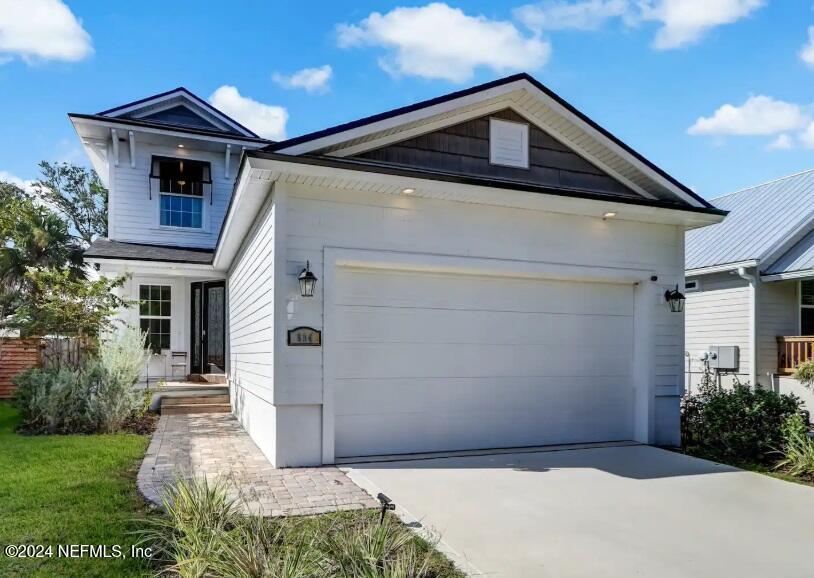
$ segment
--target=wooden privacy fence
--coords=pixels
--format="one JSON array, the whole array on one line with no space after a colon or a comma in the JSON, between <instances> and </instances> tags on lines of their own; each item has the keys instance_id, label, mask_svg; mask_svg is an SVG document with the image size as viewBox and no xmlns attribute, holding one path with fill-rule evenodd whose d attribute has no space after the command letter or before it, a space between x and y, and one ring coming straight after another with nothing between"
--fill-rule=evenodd
<instances>
[{"instance_id":1,"label":"wooden privacy fence","mask_svg":"<svg viewBox=\"0 0 814 578\"><path fill-rule=\"evenodd\" d=\"M27 369L39 366L41 362L41 339L30 339L10 338L2 337L0 341L0 399L6 399L12 397L14 387L11 382L16 375Z\"/></svg>"}]
</instances>

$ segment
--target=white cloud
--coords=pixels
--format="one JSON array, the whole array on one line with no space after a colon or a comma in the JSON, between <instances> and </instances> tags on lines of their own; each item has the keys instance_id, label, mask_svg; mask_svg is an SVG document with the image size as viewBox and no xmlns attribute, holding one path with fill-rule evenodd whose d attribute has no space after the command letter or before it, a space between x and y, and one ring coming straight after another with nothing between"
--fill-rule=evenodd
<instances>
[{"instance_id":1,"label":"white cloud","mask_svg":"<svg viewBox=\"0 0 814 578\"><path fill-rule=\"evenodd\" d=\"M320 67L302 69L290 75L286 75L274 73L271 78L277 83L286 88L303 88L307 93L323 92L328 90L328 84L333 75L333 71L331 65L324 65Z\"/></svg>"},{"instance_id":2,"label":"white cloud","mask_svg":"<svg viewBox=\"0 0 814 578\"><path fill-rule=\"evenodd\" d=\"M785 150L793 148L793 142L790 136L785 133L783 133L779 135L778 134L777 138L767 145L767 148L771 150Z\"/></svg>"},{"instance_id":3,"label":"white cloud","mask_svg":"<svg viewBox=\"0 0 814 578\"><path fill-rule=\"evenodd\" d=\"M814 122L811 122L801 134L800 137L800 142L807 148L814 149Z\"/></svg>"},{"instance_id":4,"label":"white cloud","mask_svg":"<svg viewBox=\"0 0 814 578\"><path fill-rule=\"evenodd\" d=\"M631 8L628 0L584 0L573 2L562 0L544 0L543 2L521 6L513 11L514 16L528 28L538 33L546 31L567 29L588 30L594 30L599 28L608 20L620 17L626 18Z\"/></svg>"},{"instance_id":5,"label":"white cloud","mask_svg":"<svg viewBox=\"0 0 814 578\"><path fill-rule=\"evenodd\" d=\"M357 24L342 24L337 27L339 46L345 48L365 46L377 46L385 49L387 54L379 59L381 69L395 76L406 75L464 83L473 76L477 68L484 67L500 73L511 71L537 69L546 63L550 55L550 45L538 36L524 36L512 22L491 20L482 15L471 16L444 3L432 3L422 7L398 7L385 14L374 12Z\"/></svg>"},{"instance_id":6,"label":"white cloud","mask_svg":"<svg viewBox=\"0 0 814 578\"><path fill-rule=\"evenodd\" d=\"M283 107L265 104L241 95L236 87L225 85L218 88L208 99L213 106L263 137L273 140L285 140L285 131L288 114L287 110Z\"/></svg>"},{"instance_id":7,"label":"white cloud","mask_svg":"<svg viewBox=\"0 0 814 578\"><path fill-rule=\"evenodd\" d=\"M809 66L814 67L814 26L808 26L808 40L806 44L804 44L799 54L801 59Z\"/></svg>"},{"instance_id":8,"label":"white cloud","mask_svg":"<svg viewBox=\"0 0 814 578\"><path fill-rule=\"evenodd\" d=\"M34 180L25 180L20 178L15 175L3 170L0 170L0 182L7 182L17 186L22 189L28 192L33 192Z\"/></svg>"},{"instance_id":9,"label":"white cloud","mask_svg":"<svg viewBox=\"0 0 814 578\"><path fill-rule=\"evenodd\" d=\"M789 131L802 129L810 121L810 117L799 105L778 100L762 95L750 96L743 105L737 106L730 104L726 104L717 109L711 117L701 117L687 130L690 135L772 135Z\"/></svg>"},{"instance_id":10,"label":"white cloud","mask_svg":"<svg viewBox=\"0 0 814 578\"><path fill-rule=\"evenodd\" d=\"M0 0L0 64L7 62L14 56L18 56L29 63L45 60L79 61L93 53L91 38L71 11L61 0Z\"/></svg>"},{"instance_id":11,"label":"white cloud","mask_svg":"<svg viewBox=\"0 0 814 578\"><path fill-rule=\"evenodd\" d=\"M640 13L641 20L661 22L662 26L657 32L654 42L654 48L662 50L676 48L696 42L708 31L719 26L733 23L747 16L765 4L765 0L639 0Z\"/></svg>"}]
</instances>

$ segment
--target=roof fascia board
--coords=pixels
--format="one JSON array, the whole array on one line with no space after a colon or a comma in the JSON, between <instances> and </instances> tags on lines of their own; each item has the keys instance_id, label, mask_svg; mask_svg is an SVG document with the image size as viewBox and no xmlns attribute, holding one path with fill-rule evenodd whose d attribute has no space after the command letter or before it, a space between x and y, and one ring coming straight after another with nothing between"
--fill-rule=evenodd
<instances>
[{"instance_id":1,"label":"roof fascia board","mask_svg":"<svg viewBox=\"0 0 814 578\"><path fill-rule=\"evenodd\" d=\"M804 270L766 275L761 275L760 279L763 282L774 282L792 280L799 280L809 278L814 278L814 269L806 269Z\"/></svg>"},{"instance_id":2,"label":"roof fascia board","mask_svg":"<svg viewBox=\"0 0 814 578\"><path fill-rule=\"evenodd\" d=\"M730 271L735 270L742 267L747 268L757 267L760 261L758 260L748 260L746 261L736 262L697 268L693 269L687 269L685 272L685 277L697 276Z\"/></svg>"},{"instance_id":3,"label":"roof fascia board","mask_svg":"<svg viewBox=\"0 0 814 578\"><path fill-rule=\"evenodd\" d=\"M185 275L198 275L205 273L220 272L211 264L190 263L181 261L172 261L140 259L109 258L98 256L90 256L83 259L88 263L100 263L106 267L110 266L114 266L126 269L138 268L139 273L146 269L155 269L162 274Z\"/></svg>"},{"instance_id":4,"label":"roof fascia board","mask_svg":"<svg viewBox=\"0 0 814 578\"><path fill-rule=\"evenodd\" d=\"M160 128L153 126L146 126L143 121L132 122L128 119L108 118L100 118L96 115L86 115L74 113L68 115L78 132L77 123L112 128L123 126L133 130L149 133L177 137L242 145L259 146L269 142L262 139L248 138L241 138L238 134L231 137L224 134L211 131L179 128L178 129Z\"/></svg>"},{"instance_id":5,"label":"roof fascia board","mask_svg":"<svg viewBox=\"0 0 814 578\"><path fill-rule=\"evenodd\" d=\"M207 102L183 87L180 87L175 89L110 109L98 113L99 116L119 117L135 110L148 107L160 102L169 100L180 95L195 106L203 108L207 110L221 121L246 136L258 137L258 135L217 109Z\"/></svg>"}]
</instances>

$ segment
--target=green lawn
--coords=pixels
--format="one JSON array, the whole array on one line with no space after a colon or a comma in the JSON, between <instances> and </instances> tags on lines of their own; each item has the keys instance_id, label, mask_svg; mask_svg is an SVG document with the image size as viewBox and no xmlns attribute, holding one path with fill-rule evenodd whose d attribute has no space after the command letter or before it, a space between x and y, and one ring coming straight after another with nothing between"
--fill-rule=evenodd
<instances>
[{"instance_id":1,"label":"green lawn","mask_svg":"<svg viewBox=\"0 0 814 578\"><path fill-rule=\"evenodd\" d=\"M135 474L150 437L130 434L104 435L24 436L13 433L18 418L16 411L7 404L0 403L0 549L9 544L33 544L52 545L54 557L38 559L10 559L0 550L0 576L57 576L61 577L120 576L143 576L150 573L141 561L129 559L81 559L57 558L57 545L64 544L119 545L128 550L134 540L128 533L137 527L133 520L144 515L145 506L136 489Z\"/></svg>"}]
</instances>

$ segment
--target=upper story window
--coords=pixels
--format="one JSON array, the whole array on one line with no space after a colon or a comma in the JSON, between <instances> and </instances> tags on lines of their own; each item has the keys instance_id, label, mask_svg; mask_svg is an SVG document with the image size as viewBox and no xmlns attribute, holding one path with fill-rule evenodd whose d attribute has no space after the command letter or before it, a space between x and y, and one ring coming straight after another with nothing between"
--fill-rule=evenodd
<instances>
[{"instance_id":1,"label":"upper story window","mask_svg":"<svg viewBox=\"0 0 814 578\"><path fill-rule=\"evenodd\" d=\"M159 184L160 206L160 225L165 226L202 229L203 225L204 192L207 188L211 189L211 168L209 162L161 157L153 157L151 178L156 179Z\"/></svg>"}]
</instances>

